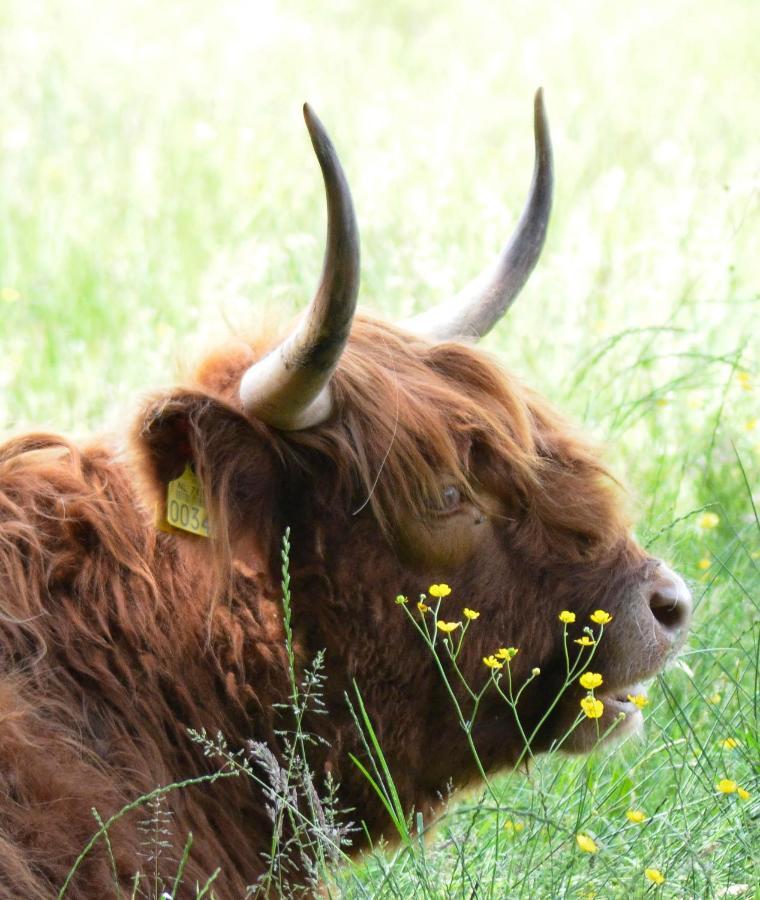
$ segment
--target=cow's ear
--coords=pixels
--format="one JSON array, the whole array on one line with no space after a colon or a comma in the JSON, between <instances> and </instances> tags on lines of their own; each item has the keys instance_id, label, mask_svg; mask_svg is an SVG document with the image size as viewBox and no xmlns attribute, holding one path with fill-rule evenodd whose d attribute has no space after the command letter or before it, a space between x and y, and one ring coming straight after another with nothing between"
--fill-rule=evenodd
<instances>
[{"instance_id":1,"label":"cow's ear","mask_svg":"<svg viewBox=\"0 0 760 900\"><path fill-rule=\"evenodd\" d=\"M190 464L200 482L204 503L208 510L211 535L233 549L250 532L260 533L265 524L276 526L279 493L282 482L282 466L274 444L273 434L266 426L245 417L241 412L219 399L199 391L185 390L154 398L148 403L133 432L132 445L148 500L160 511L165 508L169 483L178 478Z\"/></svg>"}]
</instances>

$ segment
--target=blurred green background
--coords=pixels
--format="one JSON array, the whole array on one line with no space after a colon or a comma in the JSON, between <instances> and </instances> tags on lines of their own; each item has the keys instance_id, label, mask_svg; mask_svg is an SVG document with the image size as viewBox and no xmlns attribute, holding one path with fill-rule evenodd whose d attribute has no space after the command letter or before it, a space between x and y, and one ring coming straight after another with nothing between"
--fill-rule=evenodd
<instances>
[{"instance_id":1,"label":"blurred green background","mask_svg":"<svg viewBox=\"0 0 760 900\"><path fill-rule=\"evenodd\" d=\"M324 214L321 183L300 116L301 102L310 101L329 127L349 173L362 228L364 258L362 299L365 306L392 315L425 305L455 290L485 263L510 233L527 189L532 162L531 99L537 85L545 88L556 151L558 188L549 245L525 295L491 342L518 372L582 415L604 417L611 401L602 378L576 388L574 381L594 345L627 328L678 328L651 336L651 354L670 357L656 386L687 373L708 388L726 381L725 365L678 361L674 353L734 354L757 322L758 230L758 8L755 2L610 4L605 2L409 3L288 2L76 2L5 0L0 8L0 282L22 296L3 302L1 422L46 423L69 429L103 422L139 391L171 376L175 359L190 355L186 335L254 323L262 309L295 310L307 302L321 265ZM640 342L629 340L614 354L619 369L636 360ZM757 362L744 353L740 363L750 370Z\"/></svg>"},{"instance_id":2,"label":"blurred green background","mask_svg":"<svg viewBox=\"0 0 760 900\"><path fill-rule=\"evenodd\" d=\"M511 232L528 188L532 164L532 95L543 84L553 133L557 178L554 216L542 261L514 309L484 344L608 445L613 465L630 487L643 541L675 562L694 586L698 614L684 669L668 676L683 705L679 713L659 695L650 742L675 729L684 755L741 731L747 773L756 757L758 530L756 515L760 461L760 222L758 129L760 53L760 6L755 0L603 2L345 2L149 2L62 0L1 0L0 16L0 432L42 427L83 434L94 429L121 430L143 392L176 379L212 340L277 313L288 317L307 304L320 271L325 219L322 184L300 114L307 99L328 126L350 177L363 235L362 307L395 317L422 308L454 292L484 266ZM702 752L708 774L698 788L674 768L669 777L692 806L674 846L671 832L653 831L690 897L713 890L683 865L702 846L687 822L712 804L712 780L728 773L722 758ZM736 847L709 864L726 877L748 854L728 818L724 829ZM704 509L718 515L718 525L699 527Z\"/></svg>"},{"instance_id":3,"label":"blurred green background","mask_svg":"<svg viewBox=\"0 0 760 900\"><path fill-rule=\"evenodd\" d=\"M312 102L332 133L352 183L363 237L362 308L393 316L420 309L456 291L486 263L511 232L525 196L532 166L531 104L535 87L544 85L555 145L557 188L553 221L542 261L517 305L486 343L504 362L608 442L611 455L658 528L711 498L696 483L699 474L719 483L714 464L731 465L733 440L749 466L757 466L760 443L755 382L760 344L760 278L757 126L760 16L756 2L647 2L619 5L601 2L405 3L291 2L78 2L4 0L0 10L0 427L7 431L39 426L83 433L93 428L119 429L144 390L176 380L219 335L255 327L262 316L291 315L307 304L320 271L325 218L322 184L300 115L302 101ZM673 465L687 477L662 477Z\"/></svg>"}]
</instances>

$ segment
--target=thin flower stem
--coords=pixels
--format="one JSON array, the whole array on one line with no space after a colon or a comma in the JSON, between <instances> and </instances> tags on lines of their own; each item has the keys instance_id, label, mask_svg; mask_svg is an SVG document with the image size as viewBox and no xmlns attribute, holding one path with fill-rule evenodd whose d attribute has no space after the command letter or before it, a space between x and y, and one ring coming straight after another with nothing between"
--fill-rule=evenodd
<instances>
[{"instance_id":1,"label":"thin flower stem","mask_svg":"<svg viewBox=\"0 0 760 900\"><path fill-rule=\"evenodd\" d=\"M527 750L533 758L532 750L530 750L529 741L524 731L517 709L517 704L523 689L529 682L533 680L534 675L528 679L518 692L517 697L513 697L510 660L507 660L507 671L509 686L509 696L505 695L500 686L500 680L494 680L497 691L507 704L512 710L516 723L524 744L524 749L521 754L516 767L522 759L523 755Z\"/></svg>"},{"instance_id":2,"label":"thin flower stem","mask_svg":"<svg viewBox=\"0 0 760 900\"><path fill-rule=\"evenodd\" d=\"M563 646L566 665L566 671L569 678L570 672L570 668L569 655L567 635L567 624L563 622Z\"/></svg>"}]
</instances>

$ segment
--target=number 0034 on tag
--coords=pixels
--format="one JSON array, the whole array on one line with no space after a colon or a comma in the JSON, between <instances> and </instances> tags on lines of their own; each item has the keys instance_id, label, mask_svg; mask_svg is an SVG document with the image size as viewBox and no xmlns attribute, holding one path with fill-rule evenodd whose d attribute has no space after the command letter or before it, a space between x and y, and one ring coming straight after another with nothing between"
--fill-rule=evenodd
<instances>
[{"instance_id":1,"label":"number 0034 on tag","mask_svg":"<svg viewBox=\"0 0 760 900\"><path fill-rule=\"evenodd\" d=\"M169 482L167 487L166 520L171 526L194 534L209 537L207 514L200 482L189 463L182 474L176 479Z\"/></svg>"}]
</instances>

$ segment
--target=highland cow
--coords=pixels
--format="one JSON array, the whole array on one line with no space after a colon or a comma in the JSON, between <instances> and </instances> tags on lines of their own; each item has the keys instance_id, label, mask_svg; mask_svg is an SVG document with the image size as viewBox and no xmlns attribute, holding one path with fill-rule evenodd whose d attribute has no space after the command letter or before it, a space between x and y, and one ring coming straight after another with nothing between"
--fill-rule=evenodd
<instances>
[{"instance_id":1,"label":"highland cow","mask_svg":"<svg viewBox=\"0 0 760 900\"><path fill-rule=\"evenodd\" d=\"M690 596L682 580L632 538L619 490L595 451L549 405L472 345L500 319L527 279L543 247L551 206L553 174L548 127L540 91L535 100L535 167L529 198L513 237L495 263L455 299L398 326L354 315L359 287L359 240L349 188L332 144L315 114L305 106L305 119L324 178L329 211L322 279L307 312L289 333L232 342L202 362L192 383L146 400L125 455L103 439L82 447L45 432L17 437L0 446L0 895L30 899L53 897L96 827L92 807L105 819L148 790L219 768L187 735L190 728L223 733L233 749L262 741L277 755L290 687L283 631L279 551L284 528L291 527L293 641L298 667L324 649L326 716L314 716L307 727L322 738L309 761L317 775L329 770L340 785L339 800L373 837L391 834L387 815L368 781L348 757L364 753L344 697L357 683L406 810L433 816L447 790L476 780L477 769L433 660L393 599L444 580L482 619L468 634L459 663L471 685L491 676L482 659L501 645L522 648L512 663L512 677L523 682L534 665L542 669L520 701L525 730L536 727L563 682L564 664L560 610L577 612L571 638L598 606L613 615L594 662L604 676L602 729L625 713L617 732L638 728L642 716L626 698L638 682L658 672L683 639L690 615ZM262 872L272 826L260 791L244 778L226 778L166 794L172 822L169 857L179 859L187 833L195 835L185 875L188 886L221 868L213 887L218 898L240 897ZM84 859L68 889L68 897L107 897L131 882L140 860L139 809L120 818ZM524 748L514 722L492 692L485 694L472 738L487 770L509 767ZM582 694L572 688L537 730L532 751L546 751L577 715ZM172 508L166 491L186 471L194 472L209 521L200 521L197 508ZM588 721L573 733L567 749L582 751L598 740L596 724Z\"/></svg>"}]
</instances>

